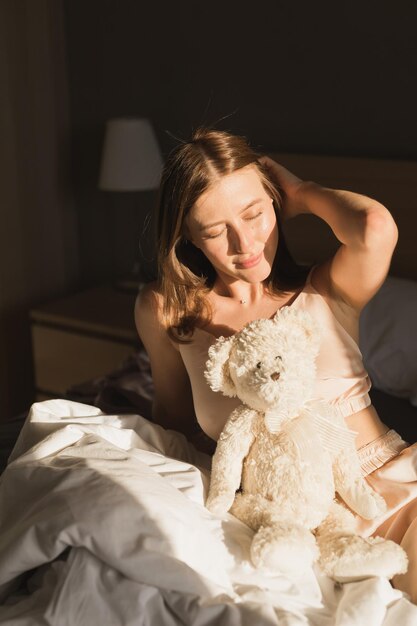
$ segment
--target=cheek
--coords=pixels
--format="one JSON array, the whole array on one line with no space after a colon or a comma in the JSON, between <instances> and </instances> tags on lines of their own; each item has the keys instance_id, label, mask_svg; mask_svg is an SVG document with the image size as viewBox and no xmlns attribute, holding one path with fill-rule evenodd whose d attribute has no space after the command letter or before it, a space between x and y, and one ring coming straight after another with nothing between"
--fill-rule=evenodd
<instances>
[{"instance_id":1,"label":"cheek","mask_svg":"<svg viewBox=\"0 0 417 626\"><path fill-rule=\"evenodd\" d=\"M201 250L210 261L213 262L219 261L223 259L227 256L227 241L226 244L222 237L217 240L207 241L203 241L200 247Z\"/></svg>"},{"instance_id":2,"label":"cheek","mask_svg":"<svg viewBox=\"0 0 417 626\"><path fill-rule=\"evenodd\" d=\"M261 236L266 245L266 247L270 252L274 254L277 248L278 244L279 235L278 230L278 226L274 213L273 217L269 216L266 217L262 224Z\"/></svg>"},{"instance_id":3,"label":"cheek","mask_svg":"<svg viewBox=\"0 0 417 626\"><path fill-rule=\"evenodd\" d=\"M259 232L265 239L265 240L269 239L272 235L276 234L277 236L278 228L277 221L274 209L272 207L264 213L261 218L259 225Z\"/></svg>"},{"instance_id":4,"label":"cheek","mask_svg":"<svg viewBox=\"0 0 417 626\"><path fill-rule=\"evenodd\" d=\"M276 225L276 223L272 219L267 216L262 220L261 225L261 229L264 234L268 236L273 232Z\"/></svg>"},{"instance_id":5,"label":"cheek","mask_svg":"<svg viewBox=\"0 0 417 626\"><path fill-rule=\"evenodd\" d=\"M199 249L201 253L205 256L215 269L226 269L229 264L229 246L227 238L224 234L219 237L212 239L204 239L198 235L193 239L191 236L191 240L195 247Z\"/></svg>"}]
</instances>

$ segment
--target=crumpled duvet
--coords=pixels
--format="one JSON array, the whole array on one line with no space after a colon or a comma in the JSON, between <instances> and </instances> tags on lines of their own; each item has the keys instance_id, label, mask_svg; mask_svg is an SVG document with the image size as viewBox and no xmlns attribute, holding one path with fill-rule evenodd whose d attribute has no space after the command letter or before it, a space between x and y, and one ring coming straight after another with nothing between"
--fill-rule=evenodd
<instances>
[{"instance_id":1,"label":"crumpled duvet","mask_svg":"<svg viewBox=\"0 0 417 626\"><path fill-rule=\"evenodd\" d=\"M105 415L96 407L65 400L50 400L33 405L0 481L0 624L13 626L134 625L255 625L380 626L417 626L417 608L385 579L376 577L341 585L324 576L315 568L294 579L255 570L248 559L252 531L233 516L215 517L204 507L211 459L191 446L181 434L163 429L136 415Z\"/></svg>"}]
</instances>

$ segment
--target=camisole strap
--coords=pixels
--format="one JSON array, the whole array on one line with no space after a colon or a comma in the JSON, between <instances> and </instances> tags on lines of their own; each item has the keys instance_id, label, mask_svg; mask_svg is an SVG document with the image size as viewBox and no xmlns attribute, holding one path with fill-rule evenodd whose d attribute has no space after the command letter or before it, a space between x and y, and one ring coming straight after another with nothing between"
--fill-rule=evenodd
<instances>
[{"instance_id":1,"label":"camisole strap","mask_svg":"<svg viewBox=\"0 0 417 626\"><path fill-rule=\"evenodd\" d=\"M311 284L311 278L313 271L318 265L316 262L310 269L305 282L305 285L307 285Z\"/></svg>"}]
</instances>

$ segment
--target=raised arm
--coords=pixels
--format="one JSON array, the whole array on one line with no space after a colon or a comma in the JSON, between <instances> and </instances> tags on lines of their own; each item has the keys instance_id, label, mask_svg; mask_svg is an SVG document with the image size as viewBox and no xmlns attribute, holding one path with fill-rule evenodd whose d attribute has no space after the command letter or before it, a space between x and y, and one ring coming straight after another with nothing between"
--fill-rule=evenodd
<instances>
[{"instance_id":1,"label":"raised arm","mask_svg":"<svg viewBox=\"0 0 417 626\"><path fill-rule=\"evenodd\" d=\"M280 188L283 196L283 218L287 219L303 213L316 215L327 223L341 244L334 256L322 266L321 276L326 290L334 300L341 300L358 313L379 289L386 277L398 238L398 230L394 220L388 209L378 201L367 196L349 191L330 189L311 181L303 181L280 165L267 157L262 157L261 161Z\"/></svg>"},{"instance_id":2,"label":"raised arm","mask_svg":"<svg viewBox=\"0 0 417 626\"><path fill-rule=\"evenodd\" d=\"M181 431L190 439L200 430L195 417L191 388L187 372L179 352L168 336L161 320L162 301L154 283L144 286L136 300L135 307L135 322L138 333L149 356L155 392L153 407L153 415L155 422L164 427Z\"/></svg>"}]
</instances>

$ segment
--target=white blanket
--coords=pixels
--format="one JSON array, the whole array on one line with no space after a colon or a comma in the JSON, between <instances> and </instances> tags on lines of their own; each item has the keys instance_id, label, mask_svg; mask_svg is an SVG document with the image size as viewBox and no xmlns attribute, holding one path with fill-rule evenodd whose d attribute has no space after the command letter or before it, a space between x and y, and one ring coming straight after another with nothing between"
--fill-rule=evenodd
<instances>
[{"instance_id":1,"label":"white blanket","mask_svg":"<svg viewBox=\"0 0 417 626\"><path fill-rule=\"evenodd\" d=\"M178 432L164 430L139 416L109 416L92 406L61 400L52 400L34 404L0 481L0 624L5 625L32 626L48 624L54 626L180 625L270 626L274 624L332 626L409 626L417 624L417 609L385 579L377 577L338 586L315 569L295 579L263 573L254 569L248 559L252 531L229 514L223 519L214 517L204 507L210 464L209 457L196 451Z\"/></svg>"}]
</instances>

